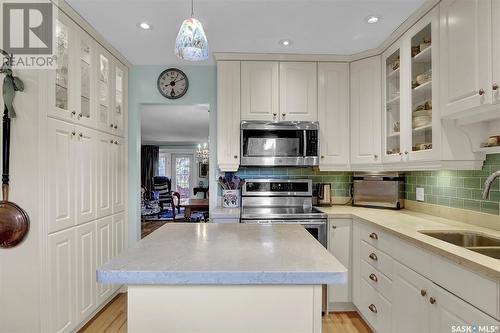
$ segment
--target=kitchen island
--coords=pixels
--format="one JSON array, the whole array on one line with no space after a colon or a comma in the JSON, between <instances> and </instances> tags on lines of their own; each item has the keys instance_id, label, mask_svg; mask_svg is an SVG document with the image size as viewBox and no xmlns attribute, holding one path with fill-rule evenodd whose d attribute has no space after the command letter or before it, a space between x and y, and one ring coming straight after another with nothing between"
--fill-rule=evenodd
<instances>
[{"instance_id":1,"label":"kitchen island","mask_svg":"<svg viewBox=\"0 0 500 333\"><path fill-rule=\"evenodd\" d=\"M97 270L97 282L102 283L124 284L128 286L128 332L321 332L322 285L346 283L347 269L335 258L300 225L274 225L270 226L235 224L168 224L156 231L119 256Z\"/></svg>"}]
</instances>

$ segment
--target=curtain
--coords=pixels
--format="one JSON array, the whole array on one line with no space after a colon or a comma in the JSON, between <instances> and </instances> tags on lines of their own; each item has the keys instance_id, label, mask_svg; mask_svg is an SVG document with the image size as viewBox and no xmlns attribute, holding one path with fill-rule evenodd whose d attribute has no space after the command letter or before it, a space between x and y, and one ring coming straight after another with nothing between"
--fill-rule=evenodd
<instances>
[{"instance_id":1,"label":"curtain","mask_svg":"<svg viewBox=\"0 0 500 333\"><path fill-rule=\"evenodd\" d=\"M141 147L141 181L142 187L144 187L146 191L146 197L151 199L152 195L153 185L153 178L158 172L159 146L143 145Z\"/></svg>"}]
</instances>

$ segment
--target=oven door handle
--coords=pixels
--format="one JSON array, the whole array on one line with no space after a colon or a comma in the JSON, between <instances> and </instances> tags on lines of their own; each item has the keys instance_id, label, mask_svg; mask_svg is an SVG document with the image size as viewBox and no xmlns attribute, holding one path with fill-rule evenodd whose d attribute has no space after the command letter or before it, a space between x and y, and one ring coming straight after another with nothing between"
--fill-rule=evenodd
<instances>
[{"instance_id":1,"label":"oven door handle","mask_svg":"<svg viewBox=\"0 0 500 333\"><path fill-rule=\"evenodd\" d=\"M307 130L303 130L303 156L306 157L307 157Z\"/></svg>"}]
</instances>

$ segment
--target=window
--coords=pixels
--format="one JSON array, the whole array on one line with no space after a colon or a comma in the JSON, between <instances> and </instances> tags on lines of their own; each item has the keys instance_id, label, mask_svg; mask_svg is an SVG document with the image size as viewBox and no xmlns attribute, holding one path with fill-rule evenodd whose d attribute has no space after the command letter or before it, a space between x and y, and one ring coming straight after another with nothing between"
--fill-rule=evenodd
<instances>
[{"instance_id":1,"label":"window","mask_svg":"<svg viewBox=\"0 0 500 333\"><path fill-rule=\"evenodd\" d=\"M169 156L169 154L167 153L162 153L161 150L159 154L158 165L158 176L165 176L170 177Z\"/></svg>"}]
</instances>

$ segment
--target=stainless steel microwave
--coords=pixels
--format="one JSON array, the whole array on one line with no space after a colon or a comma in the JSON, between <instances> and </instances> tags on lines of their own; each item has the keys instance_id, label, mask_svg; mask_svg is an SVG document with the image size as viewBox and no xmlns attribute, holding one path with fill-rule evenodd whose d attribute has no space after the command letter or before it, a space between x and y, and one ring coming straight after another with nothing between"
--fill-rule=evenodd
<instances>
[{"instance_id":1,"label":"stainless steel microwave","mask_svg":"<svg viewBox=\"0 0 500 333\"><path fill-rule=\"evenodd\" d=\"M241 121L241 155L240 166L293 166L300 167L317 166L319 162L319 126L318 122L293 122L289 121L277 122L253 121Z\"/></svg>"}]
</instances>

